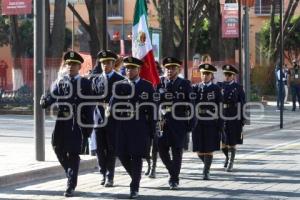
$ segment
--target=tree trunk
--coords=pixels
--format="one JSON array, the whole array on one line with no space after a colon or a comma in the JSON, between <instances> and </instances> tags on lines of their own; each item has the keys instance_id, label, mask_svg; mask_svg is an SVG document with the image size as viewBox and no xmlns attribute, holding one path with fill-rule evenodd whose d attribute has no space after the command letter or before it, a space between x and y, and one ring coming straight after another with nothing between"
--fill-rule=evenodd
<instances>
[{"instance_id":1,"label":"tree trunk","mask_svg":"<svg viewBox=\"0 0 300 200\"><path fill-rule=\"evenodd\" d=\"M101 30L105 29L104 28L103 21L103 8L102 10L103 5L103 1L95 1L94 9L95 15L95 19L96 31L98 38L97 38L99 42L98 43L98 49L104 49L103 46L102 42L103 40L103 34L101 34Z\"/></svg>"},{"instance_id":2,"label":"tree trunk","mask_svg":"<svg viewBox=\"0 0 300 200\"><path fill-rule=\"evenodd\" d=\"M221 22L221 18L220 5L219 1L210 1L207 5L208 14L209 14L210 23L211 49L210 55L212 59L212 61L219 61L224 59L222 50L223 48L221 36L221 28L220 30Z\"/></svg>"},{"instance_id":3,"label":"tree trunk","mask_svg":"<svg viewBox=\"0 0 300 200\"><path fill-rule=\"evenodd\" d=\"M90 40L89 42L90 52L92 59L94 65L95 59L96 61L97 54L100 49L100 41L99 36L102 34L100 33L102 26L102 16L101 12L102 8L103 2L92 0L85 0L86 5L87 7L89 18L89 23L91 24L87 24L80 15L74 8L71 4L68 4L68 8L71 10L82 26L89 34Z\"/></svg>"},{"instance_id":4,"label":"tree trunk","mask_svg":"<svg viewBox=\"0 0 300 200\"><path fill-rule=\"evenodd\" d=\"M22 66L20 61L21 57L22 50L22 46L19 33L19 29L17 16L13 15L15 16L10 16L10 22L11 32L10 36L11 52L13 59L12 77L13 85L13 90L16 90L20 88L24 84L22 70Z\"/></svg>"},{"instance_id":5,"label":"tree trunk","mask_svg":"<svg viewBox=\"0 0 300 200\"><path fill-rule=\"evenodd\" d=\"M276 37L275 32L276 28L275 23L275 7L276 3L275 0L272 0L271 11L270 28L270 35L269 39L270 41L268 55L268 61L274 60L273 55L274 57L274 52Z\"/></svg>"},{"instance_id":6,"label":"tree trunk","mask_svg":"<svg viewBox=\"0 0 300 200\"><path fill-rule=\"evenodd\" d=\"M97 58L97 54L100 49L99 35L102 35L98 32L100 32L100 27L98 27L99 23L101 24L101 21L102 17L100 16L102 8L101 9L103 2L101 4L98 0L96 4L95 1L96 0L90 0L92 1L86 0L86 5L88 10L89 18L90 26L89 24L90 30L90 42L89 40L90 47L91 57L92 55L92 60L94 60ZM96 19L96 17L101 17L98 22ZM97 4L97 8L96 6Z\"/></svg>"},{"instance_id":7,"label":"tree trunk","mask_svg":"<svg viewBox=\"0 0 300 200\"><path fill-rule=\"evenodd\" d=\"M296 9L299 3L299 0L295 0L291 6L290 10L288 9L285 13L283 17L284 17L284 21L285 23L283 25L283 38L284 36L283 42L285 41L288 29L288 26L292 17L293 17ZM278 56L280 48L280 34L279 32L276 38L274 54L274 59ZM290 2L291 4L291 1Z\"/></svg>"},{"instance_id":8,"label":"tree trunk","mask_svg":"<svg viewBox=\"0 0 300 200\"><path fill-rule=\"evenodd\" d=\"M162 55L163 57L170 56L170 54L174 53L174 7L174 2L171 0L161 0L160 3L160 8L168 8L162 11L161 9L160 16L161 16L160 21L161 26L162 30L162 49L165 51L162 51Z\"/></svg>"},{"instance_id":9,"label":"tree trunk","mask_svg":"<svg viewBox=\"0 0 300 200\"><path fill-rule=\"evenodd\" d=\"M66 24L65 21L65 14L66 0L55 0L54 17L53 26L49 42L50 42L49 46L48 47L49 49L48 53L50 53L46 56L59 59L62 57L64 49L65 33Z\"/></svg>"}]
</instances>

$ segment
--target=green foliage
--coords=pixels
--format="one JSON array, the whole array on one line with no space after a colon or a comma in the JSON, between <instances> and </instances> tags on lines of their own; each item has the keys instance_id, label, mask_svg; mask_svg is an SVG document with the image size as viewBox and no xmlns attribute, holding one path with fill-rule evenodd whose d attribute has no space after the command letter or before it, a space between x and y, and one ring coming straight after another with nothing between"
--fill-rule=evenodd
<instances>
[{"instance_id":1,"label":"green foliage","mask_svg":"<svg viewBox=\"0 0 300 200\"><path fill-rule=\"evenodd\" d=\"M288 26L288 30L296 24L295 29L288 33L289 34L285 41L284 42L284 49L287 51L294 52L298 52L300 49L300 25L299 20L300 22L300 16L294 16L291 20L290 24ZM269 49L270 41L270 21L266 21L260 32L261 44L260 43L261 47L262 48L264 53L268 53ZM280 28L279 18L278 16L274 18L275 24L275 35L278 35Z\"/></svg>"},{"instance_id":2,"label":"green foliage","mask_svg":"<svg viewBox=\"0 0 300 200\"><path fill-rule=\"evenodd\" d=\"M294 30L290 33L288 37L285 41L285 48L288 50L295 50L299 51L300 49L300 16L296 16L291 19L291 24L289 25L289 29L290 28L295 25L295 26Z\"/></svg>"},{"instance_id":3,"label":"green foliage","mask_svg":"<svg viewBox=\"0 0 300 200\"><path fill-rule=\"evenodd\" d=\"M9 43L9 26L7 22L7 17L1 16L0 14L0 47L5 46L3 45L8 45Z\"/></svg>"},{"instance_id":4,"label":"green foliage","mask_svg":"<svg viewBox=\"0 0 300 200\"><path fill-rule=\"evenodd\" d=\"M197 42L196 51L197 52L201 54L209 52L210 44L209 23L210 24L208 19L206 19L201 22L201 26L200 33L199 33Z\"/></svg>"},{"instance_id":5,"label":"green foliage","mask_svg":"<svg viewBox=\"0 0 300 200\"><path fill-rule=\"evenodd\" d=\"M20 36L19 36L21 41L22 47L22 55L26 57L33 57L34 52L33 51L33 32L34 34L33 27L33 20L30 18L28 18L23 20L19 20L19 25L18 29ZM0 47L9 44L10 27L9 25L8 18L3 16L0 16ZM71 45L72 41L72 34L71 30L66 28L65 31L65 45L64 47L66 51Z\"/></svg>"},{"instance_id":6,"label":"green foliage","mask_svg":"<svg viewBox=\"0 0 300 200\"><path fill-rule=\"evenodd\" d=\"M27 19L22 21L21 22L19 28L19 32L21 41L23 48L23 53L25 57L33 57L33 20L31 19Z\"/></svg>"}]
</instances>

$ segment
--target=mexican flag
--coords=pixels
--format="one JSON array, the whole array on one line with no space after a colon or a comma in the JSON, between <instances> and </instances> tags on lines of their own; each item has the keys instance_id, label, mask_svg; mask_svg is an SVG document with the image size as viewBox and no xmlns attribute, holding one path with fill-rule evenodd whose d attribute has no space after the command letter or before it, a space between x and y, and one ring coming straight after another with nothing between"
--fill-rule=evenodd
<instances>
[{"instance_id":1,"label":"mexican flag","mask_svg":"<svg viewBox=\"0 0 300 200\"><path fill-rule=\"evenodd\" d=\"M152 82L153 85L157 85L159 82L159 76L156 68L151 41L148 29L147 20L147 5L145 0L136 0L135 10L133 23L132 34L132 56L144 61L144 63L142 67L141 66L140 77L141 77L151 82Z\"/></svg>"}]
</instances>

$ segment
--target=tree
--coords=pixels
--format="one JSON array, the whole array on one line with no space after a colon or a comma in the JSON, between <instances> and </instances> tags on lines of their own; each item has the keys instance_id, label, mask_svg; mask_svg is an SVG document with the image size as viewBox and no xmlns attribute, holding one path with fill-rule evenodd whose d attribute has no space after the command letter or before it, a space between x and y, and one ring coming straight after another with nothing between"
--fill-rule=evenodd
<instances>
[{"instance_id":1,"label":"tree","mask_svg":"<svg viewBox=\"0 0 300 200\"><path fill-rule=\"evenodd\" d=\"M102 24L103 18L103 1L93 0L85 0L85 3L87 8L89 19L89 24L83 20L83 19L73 6L73 5L69 3L68 7L73 13L79 21L82 26L86 31L89 35L89 39L90 39L89 43L91 56L93 61L96 60L97 54L100 49L102 49L103 45L101 45L100 41L103 41L103 35L101 34L101 30L103 30L103 22Z\"/></svg>"},{"instance_id":2,"label":"tree","mask_svg":"<svg viewBox=\"0 0 300 200\"><path fill-rule=\"evenodd\" d=\"M268 56L268 61L272 63L271 64L275 63L277 59L280 52L280 33L279 31L275 32L276 28L276 24L274 23L276 15L275 14L276 11L275 6L279 4L275 4L275 0L271 0L272 2L270 24L268 44L268 46L265 50ZM283 14L283 42L286 43L286 42L290 36L291 33L293 32L300 22L300 19L299 19L293 23L293 26L290 26L291 20L293 17L296 9L299 3L299 0L290 0L288 6L286 10Z\"/></svg>"},{"instance_id":3,"label":"tree","mask_svg":"<svg viewBox=\"0 0 300 200\"><path fill-rule=\"evenodd\" d=\"M203 1L193 0L189 0L189 9L188 13L189 27L189 45L190 55L194 55L196 53L209 53L214 60L234 59L236 43L237 39L222 39L220 26L221 22L221 15L220 2L216 1L202 0ZM162 31L162 49L168 49L168 51L163 51L163 56L172 55L182 58L184 52L182 51L184 43L183 37L184 35L184 1L162 0L152 0L153 3L156 9L159 14L158 17ZM235 0L229 0L225 2L235 2Z\"/></svg>"},{"instance_id":4,"label":"tree","mask_svg":"<svg viewBox=\"0 0 300 200\"><path fill-rule=\"evenodd\" d=\"M172 55L179 57L183 57L184 52L182 51L184 43L183 37L184 35L184 1L162 0L152 0L158 14L159 13L158 17L162 31L162 49L168 49L168 51L163 51L163 56ZM189 35L193 37L189 37L190 54L193 55L197 47L200 47L196 45L198 39L197 35L198 36L203 30L201 25L206 16L205 6L206 0L203 1L191 0L189 2L188 21L189 19Z\"/></svg>"},{"instance_id":5,"label":"tree","mask_svg":"<svg viewBox=\"0 0 300 200\"><path fill-rule=\"evenodd\" d=\"M300 16L295 16L290 19L290 23L287 24L288 33L288 37L285 37L284 44L284 56L291 62L295 58L297 58L300 54ZM273 33L274 31L273 35L277 35L279 34L280 26L279 17L275 17L273 21L271 20L267 22L266 23L263 27L260 33L262 39L261 44L263 49L266 54L271 52L270 51L270 46L272 46L272 42L274 42L274 37L273 40L270 36L270 32L272 28ZM274 62L277 60L273 60Z\"/></svg>"},{"instance_id":6,"label":"tree","mask_svg":"<svg viewBox=\"0 0 300 200\"><path fill-rule=\"evenodd\" d=\"M65 16L66 0L55 0L54 7L54 12L53 25L51 30L50 17L50 4L49 0L46 0L45 5L46 3L46 14L45 12L46 20L46 25L45 23L46 31L46 55L48 58L52 58L61 59L62 56L64 51L65 43L64 44L65 38L65 31L66 25L65 20Z\"/></svg>"},{"instance_id":7,"label":"tree","mask_svg":"<svg viewBox=\"0 0 300 200\"><path fill-rule=\"evenodd\" d=\"M9 26L7 22L7 18L3 17L5 16L0 16L0 47L6 45L10 44L9 43L9 36L8 38L9 32Z\"/></svg>"},{"instance_id":8,"label":"tree","mask_svg":"<svg viewBox=\"0 0 300 200\"><path fill-rule=\"evenodd\" d=\"M19 20L19 17L15 15L7 17L1 17L4 19L0 20L1 29L5 30L0 34L0 45L8 45L7 39L11 47L11 52L13 59L13 89L15 90L20 88L23 84L23 80L21 63L20 58L25 56L26 57L33 57L33 31L32 20L30 16L28 20ZM49 58L55 58L58 62L53 63L50 67L54 67L54 71L58 69L60 60L65 49L65 27L66 29L65 20L65 16L66 0L55 0L54 9L54 17L52 29L50 26L50 4L49 0L45 0L46 8L46 24L45 22L46 30L46 56ZM6 24L10 27L7 35L7 28ZM8 40L5 35L9 36Z\"/></svg>"}]
</instances>

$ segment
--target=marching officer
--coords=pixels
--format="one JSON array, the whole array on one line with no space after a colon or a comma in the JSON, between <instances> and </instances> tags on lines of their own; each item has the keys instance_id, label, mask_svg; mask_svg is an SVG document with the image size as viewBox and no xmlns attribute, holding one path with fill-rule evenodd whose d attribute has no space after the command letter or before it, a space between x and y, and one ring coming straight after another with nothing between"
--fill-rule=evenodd
<instances>
[{"instance_id":1,"label":"marching officer","mask_svg":"<svg viewBox=\"0 0 300 200\"><path fill-rule=\"evenodd\" d=\"M160 122L162 133L158 139L158 144L159 154L162 161L166 167L170 175L169 182L170 190L178 189L179 181L179 177L181 166L183 151L184 143L186 135L189 130L188 122L187 118L190 106L182 105L178 105L172 109L172 105L176 103L190 103L191 101L189 97L191 90L191 86L189 81L179 77L178 76L182 62L175 58L171 57L167 57L163 59L163 66L166 71L166 77L161 77L161 81L157 88L157 92L160 94L161 112L163 116ZM171 148L172 154L172 159L169 152ZM175 117L186 118L180 120Z\"/></svg>"},{"instance_id":2,"label":"marching officer","mask_svg":"<svg viewBox=\"0 0 300 200\"><path fill-rule=\"evenodd\" d=\"M195 110L196 120L194 128L192 132L193 146L193 151L197 152L198 156L204 164L203 173L203 180L210 180L210 168L212 163L213 157L213 152L220 149L220 133L223 129L223 124L222 120L220 116L220 111L219 107L222 102L222 98L221 91L220 87L212 82L213 78L213 73L217 71L217 70L213 65L209 64L201 64L199 67L201 74L201 78L202 82L193 85L193 94L195 94Z\"/></svg>"},{"instance_id":3,"label":"marching officer","mask_svg":"<svg viewBox=\"0 0 300 200\"><path fill-rule=\"evenodd\" d=\"M292 107L292 111L296 111L296 100L298 100L299 106L299 110L300 108L300 66L298 64L296 59L294 59L293 62L293 68L290 69L289 78L290 85L291 89L292 99L293 106Z\"/></svg>"},{"instance_id":4,"label":"marching officer","mask_svg":"<svg viewBox=\"0 0 300 200\"><path fill-rule=\"evenodd\" d=\"M99 74L93 74L92 83L92 88L93 92L97 97L96 102L102 103L102 106L99 105L95 107L94 116L95 124L100 125L94 129L96 138L96 142L97 148L96 153L98 161L100 172L102 179L100 184L106 187L113 187L113 183L115 167L116 158L115 153L115 144L116 140L115 136L116 132L115 125L115 120L112 115L107 116L107 112L109 101L112 95L112 89L115 82L125 79L121 75L113 70L115 63L116 59L118 58L116 54L108 50L104 50L99 52L97 56L103 72Z\"/></svg>"},{"instance_id":5,"label":"marching officer","mask_svg":"<svg viewBox=\"0 0 300 200\"><path fill-rule=\"evenodd\" d=\"M232 172L236 151L236 144L243 144L243 137L242 132L245 122L243 114L243 107L245 103L245 94L241 85L237 84L235 80L236 76L239 72L234 66L230 65L224 65L222 68L224 75L225 79L221 86L223 95L223 107L222 111L224 118L224 132L222 132L222 150L226 158L225 159L224 167L228 172ZM230 158L228 157L230 152Z\"/></svg>"},{"instance_id":6,"label":"marching officer","mask_svg":"<svg viewBox=\"0 0 300 200\"><path fill-rule=\"evenodd\" d=\"M140 69L143 63L142 61L134 57L126 57L124 60L124 65L126 69L126 74L127 80L119 81L115 88L114 94L111 100L111 114L115 115L116 119L118 116L117 133L117 143L116 147L118 156L122 164L130 176L132 180L130 184L130 198L137 198L138 196L142 170L142 159L149 155L149 151L150 141L153 136L155 130L154 109L156 109L153 99L154 90L151 83L139 77ZM149 105L149 103L154 105Z\"/></svg>"},{"instance_id":7,"label":"marching officer","mask_svg":"<svg viewBox=\"0 0 300 200\"><path fill-rule=\"evenodd\" d=\"M151 155L149 155L146 159L148 168L147 169L144 174L150 178L156 178L156 168L157 164L158 148L158 137L160 129L159 124L158 122L156 125L156 134L154 134L154 137L151 142ZM156 67L157 72L159 76L163 76L163 71L160 65L157 61L155 61ZM151 162L152 160L152 164Z\"/></svg>"},{"instance_id":8,"label":"marching officer","mask_svg":"<svg viewBox=\"0 0 300 200\"><path fill-rule=\"evenodd\" d=\"M79 123L79 119L77 117L77 112L79 112L78 106L85 101L83 95L91 95L90 81L81 77L78 73L84 60L76 51L69 51L64 56L64 66L61 67L59 74L61 74L53 84L51 89L51 93L46 96L42 95L40 103L43 108L47 108L54 103L58 103L58 111L57 118L52 136L52 145L56 155L65 172L68 179L67 184L67 188L63 196L69 197L73 196L77 181L80 159L79 155L81 150L82 140L82 129ZM92 119L90 119L91 113L81 110L80 116L87 122L92 123Z\"/></svg>"}]
</instances>

